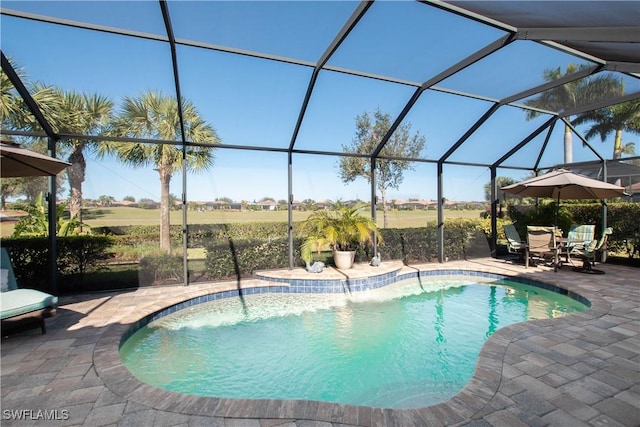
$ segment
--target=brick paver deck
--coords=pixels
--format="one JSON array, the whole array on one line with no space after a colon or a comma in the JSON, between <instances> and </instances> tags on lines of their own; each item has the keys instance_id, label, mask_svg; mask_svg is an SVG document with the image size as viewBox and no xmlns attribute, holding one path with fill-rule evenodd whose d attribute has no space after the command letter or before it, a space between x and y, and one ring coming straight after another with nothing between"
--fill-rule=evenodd
<instances>
[{"instance_id":1,"label":"brick paver deck","mask_svg":"<svg viewBox=\"0 0 640 427\"><path fill-rule=\"evenodd\" d=\"M640 426L640 269L610 265L599 265L606 275L587 275L564 268L556 273L543 267L528 269L496 259L481 260L412 266L422 269L467 269L511 275L521 275L554 284L585 296L593 305L585 312L558 319L520 323L498 330L482 348L473 378L462 391L449 401L423 409L391 410L310 401L252 400L195 397L169 392L141 383L119 362L118 349L120 338L131 324L145 315L181 301L222 289L237 289L237 282L140 289L63 297L56 317L47 320L47 335L40 335L39 329L17 333L1 340L1 381L2 425L171 426L325 427L350 425L367 426L445 426L456 425L489 426ZM239 286L256 286L250 280Z\"/></svg>"}]
</instances>

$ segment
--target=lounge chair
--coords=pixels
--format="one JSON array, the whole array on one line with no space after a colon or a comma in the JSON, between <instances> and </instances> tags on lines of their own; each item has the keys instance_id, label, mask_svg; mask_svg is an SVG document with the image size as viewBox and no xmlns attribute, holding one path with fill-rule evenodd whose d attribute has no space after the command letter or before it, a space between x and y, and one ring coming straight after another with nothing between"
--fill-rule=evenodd
<instances>
[{"instance_id":1,"label":"lounge chair","mask_svg":"<svg viewBox=\"0 0 640 427\"><path fill-rule=\"evenodd\" d=\"M578 270L590 273L604 273L600 271L593 269L596 261L596 255L601 252L603 247L607 244L608 236L612 234L612 227L606 227L603 232L600 239L591 241L589 245L581 249L577 249L572 250L571 255L575 256L583 260L583 264L582 268L575 268Z\"/></svg>"},{"instance_id":2,"label":"lounge chair","mask_svg":"<svg viewBox=\"0 0 640 427\"><path fill-rule=\"evenodd\" d=\"M2 276L2 291L0 294L0 305L2 334L4 335L7 329L11 329L20 326L36 324L41 328L42 334L46 334L46 329L44 319L55 315L58 302L58 297L33 289L19 288L14 273L8 252L5 247L0 248L1 255L0 259L1 261L0 265Z\"/></svg>"},{"instance_id":3,"label":"lounge chair","mask_svg":"<svg viewBox=\"0 0 640 427\"><path fill-rule=\"evenodd\" d=\"M517 254L520 260L523 260L525 252L527 245L526 241L522 240L517 230L513 224L504 224L503 227L507 241L507 252L513 254Z\"/></svg>"},{"instance_id":4,"label":"lounge chair","mask_svg":"<svg viewBox=\"0 0 640 427\"><path fill-rule=\"evenodd\" d=\"M525 250L525 267L528 268L531 259L532 262L536 258L546 259L550 257L555 272L560 266L558 256L558 246L556 241L557 233L556 227L546 226L527 226L527 247Z\"/></svg>"},{"instance_id":5,"label":"lounge chair","mask_svg":"<svg viewBox=\"0 0 640 427\"><path fill-rule=\"evenodd\" d=\"M566 243L561 250L560 255L565 257L567 263L571 263L570 257L572 250L581 250L588 246L591 242L595 240L595 225L582 225L572 224L567 234Z\"/></svg>"}]
</instances>

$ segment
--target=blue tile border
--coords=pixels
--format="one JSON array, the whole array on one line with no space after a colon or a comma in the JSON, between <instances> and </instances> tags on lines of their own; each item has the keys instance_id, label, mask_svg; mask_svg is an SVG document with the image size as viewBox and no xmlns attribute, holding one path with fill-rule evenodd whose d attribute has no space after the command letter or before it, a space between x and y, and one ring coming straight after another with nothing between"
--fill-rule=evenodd
<instances>
[{"instance_id":1,"label":"blue tile border","mask_svg":"<svg viewBox=\"0 0 640 427\"><path fill-rule=\"evenodd\" d=\"M266 282L280 283L284 283L288 284L289 292L296 293L340 293L347 289L353 292L364 291L382 287L394 282L397 280L397 271L392 271L387 273L361 278L331 279L300 279L278 278L262 275L257 272L256 278Z\"/></svg>"},{"instance_id":2,"label":"blue tile border","mask_svg":"<svg viewBox=\"0 0 640 427\"><path fill-rule=\"evenodd\" d=\"M379 275L353 279L286 279L257 275L258 279L268 282L273 282L274 286L251 287L217 292L197 297L172 305L142 318L133 324L121 337L120 346L137 331L152 322L173 313L192 306L221 299L237 297L241 295L248 295L270 293L310 293L314 294L364 292L384 287L403 280L417 278L441 276L464 276L488 278L498 280L505 280L526 285L537 287L568 296L590 308L591 302L582 296L559 286L523 277L514 276L470 270L456 269L422 271L418 270L399 274L397 270ZM286 286L277 286L278 283L287 284Z\"/></svg>"}]
</instances>

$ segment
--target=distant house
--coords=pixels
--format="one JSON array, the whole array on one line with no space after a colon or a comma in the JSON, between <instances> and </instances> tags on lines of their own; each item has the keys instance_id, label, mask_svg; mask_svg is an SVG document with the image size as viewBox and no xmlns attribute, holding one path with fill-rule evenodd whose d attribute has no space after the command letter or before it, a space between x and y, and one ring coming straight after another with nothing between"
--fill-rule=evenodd
<instances>
[{"instance_id":1,"label":"distant house","mask_svg":"<svg viewBox=\"0 0 640 427\"><path fill-rule=\"evenodd\" d=\"M319 200L321 201L317 201L315 204L318 209L330 209L333 205L334 203L330 202L332 201L324 200Z\"/></svg>"},{"instance_id":2,"label":"distant house","mask_svg":"<svg viewBox=\"0 0 640 427\"><path fill-rule=\"evenodd\" d=\"M215 210L219 210L230 209L230 203L226 201L222 200L218 200L211 202L207 202L207 206L211 208L209 209Z\"/></svg>"},{"instance_id":3,"label":"distant house","mask_svg":"<svg viewBox=\"0 0 640 427\"><path fill-rule=\"evenodd\" d=\"M459 209L461 204L461 202L455 201L450 201L448 200L443 203L443 208L448 209Z\"/></svg>"},{"instance_id":4,"label":"distant house","mask_svg":"<svg viewBox=\"0 0 640 427\"><path fill-rule=\"evenodd\" d=\"M407 210L412 208L412 203L402 199L397 199L392 201L392 206L394 209L403 210Z\"/></svg>"},{"instance_id":5,"label":"distant house","mask_svg":"<svg viewBox=\"0 0 640 427\"><path fill-rule=\"evenodd\" d=\"M400 210L418 210L435 209L437 206L437 202L430 200L412 200L408 201L404 200L396 200L392 203L394 208Z\"/></svg>"},{"instance_id":6,"label":"distant house","mask_svg":"<svg viewBox=\"0 0 640 427\"><path fill-rule=\"evenodd\" d=\"M262 210L274 211L277 210L278 205L276 201L270 200L264 200L256 203L260 208Z\"/></svg>"}]
</instances>

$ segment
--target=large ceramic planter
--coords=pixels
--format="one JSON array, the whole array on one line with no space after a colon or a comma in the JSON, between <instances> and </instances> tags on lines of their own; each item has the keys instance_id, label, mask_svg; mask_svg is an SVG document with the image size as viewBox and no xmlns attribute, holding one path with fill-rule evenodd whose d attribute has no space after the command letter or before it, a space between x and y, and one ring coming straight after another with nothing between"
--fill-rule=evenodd
<instances>
[{"instance_id":1,"label":"large ceramic planter","mask_svg":"<svg viewBox=\"0 0 640 427\"><path fill-rule=\"evenodd\" d=\"M352 268L355 258L356 251L334 251L334 263L338 269L348 269Z\"/></svg>"}]
</instances>

